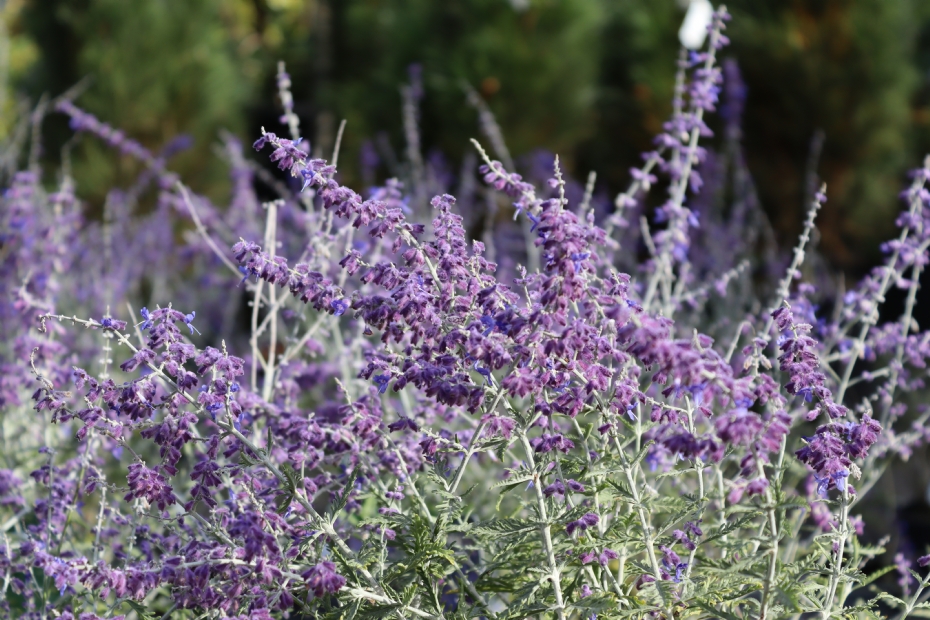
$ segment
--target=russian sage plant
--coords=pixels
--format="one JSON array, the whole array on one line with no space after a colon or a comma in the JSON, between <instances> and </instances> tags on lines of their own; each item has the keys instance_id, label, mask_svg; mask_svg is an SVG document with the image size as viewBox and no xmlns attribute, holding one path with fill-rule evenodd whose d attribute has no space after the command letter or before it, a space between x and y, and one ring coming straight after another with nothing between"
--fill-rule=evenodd
<instances>
[{"instance_id":1,"label":"russian sage plant","mask_svg":"<svg viewBox=\"0 0 930 620\"><path fill-rule=\"evenodd\" d=\"M457 205L436 165L419 156L417 70L405 91L408 172L363 196L339 183L336 164L313 156L301 133L283 66L278 74L287 138L263 130L254 147L286 174L283 181L250 162L231 136L222 145L232 171L233 199L225 211L187 189L168 168L177 143L157 155L62 98L53 104L77 133L99 138L146 167L130 189L111 191L101 219L87 219L65 165L53 193L46 190L36 166L18 170L20 141L7 146L0 230L2 468L0 474L0 609L15 618L490 618L863 618L926 613L928 577L919 569L901 593L876 588L886 569L864 569L884 548L859 542L866 527L856 509L894 458L905 457L928 438L927 412L909 412L904 394L922 389L930 339L913 321L916 294L930 244L930 161L914 172L885 261L821 315L825 293L802 276L826 189L812 192L806 224L788 265L774 258L738 145L743 92L735 65L719 66L727 13L715 12L705 51L681 55L671 118L614 206L564 176L556 157L544 183L530 183L516 173L491 112L473 95L483 131L503 164L476 145L484 189L461 182L465 199ZM464 218L510 209L517 221L474 241L467 237ZM701 146L723 86L727 133L718 153ZM903 315L880 324L878 311L893 286L907 291ZM256 198L257 183L281 197L262 205ZM651 214L645 200L663 190L668 194ZM43 107L24 122L36 129L46 112ZM155 204L140 199L154 187Z\"/></svg>"}]
</instances>

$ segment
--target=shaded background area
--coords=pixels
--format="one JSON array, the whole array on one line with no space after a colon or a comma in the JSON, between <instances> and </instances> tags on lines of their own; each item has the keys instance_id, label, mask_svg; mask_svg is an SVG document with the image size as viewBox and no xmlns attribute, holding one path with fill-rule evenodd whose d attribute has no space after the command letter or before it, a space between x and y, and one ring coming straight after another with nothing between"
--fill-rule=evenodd
<instances>
[{"instance_id":1,"label":"shaded background area","mask_svg":"<svg viewBox=\"0 0 930 620\"><path fill-rule=\"evenodd\" d=\"M78 104L155 150L182 132L195 141L171 166L196 188L220 200L229 189L224 165L211 153L222 128L251 141L261 126L278 127L274 82L276 60L284 59L293 78L296 107L316 151L330 153L340 119L348 121L341 172L351 185L362 182L359 154L377 155L379 179L391 175L404 150L400 90L412 62L421 64L424 90L420 121L424 156L439 152L456 173L477 129L477 113L466 101L462 83L473 85L496 114L512 153L518 157L539 149L559 153L571 173L582 180L593 169L610 195L622 188L668 112L683 6L675 0L382 0L152 0L10 0L3 6L4 42L0 57L3 84L0 132L10 133L13 114L25 97L34 102L44 93L54 97L85 78ZM855 274L876 260L878 243L889 233L905 171L930 149L930 3L911 0L739 0L730 3L732 45L724 54L738 61L748 90L743 139L760 198L780 238L790 240L800 227L806 170L817 131L825 138L817 169L830 188L830 201L821 218L822 250L834 265ZM81 194L100 201L127 165L99 144L83 140L73 161ZM70 133L61 118L45 127L46 158L53 162Z\"/></svg>"},{"instance_id":2,"label":"shaded background area","mask_svg":"<svg viewBox=\"0 0 930 620\"><path fill-rule=\"evenodd\" d=\"M292 79L297 113L316 154L330 155L340 120L348 121L339 169L345 183L358 189L399 173L406 161L401 89L410 79L410 65L419 65L422 79L419 121L422 156L454 178L473 151L467 139L480 136L477 111L467 101L464 85L472 86L494 113L521 172L533 167L539 149L559 154L571 176L583 180L592 169L598 176L598 191L610 197L625 188L630 173L669 114L683 5L674 0L164 0L0 0L0 140L14 136L20 118L44 96L53 97L80 83L77 104L157 152L183 133L193 140L169 165L196 190L223 204L232 190L227 166L215 152L224 130L250 143L262 127L283 133L275 84L276 62L284 59ZM930 2L918 0L738 0L727 4L733 16L728 33L733 43L722 55L739 63L747 91L741 138L760 201L783 247L791 247L800 228L812 169L829 185L829 200L819 220L819 251L833 268L855 279L879 259L879 244L891 235L906 174L930 149ZM71 151L72 174L91 209L101 208L110 187L130 184L140 164L120 156L96 140L78 140ZM929 523L930 509L922 495L930 480L925 454L916 456L883 491L883 506L902 507L898 520ZM62 148L73 137L64 117L53 115L43 127L41 160L51 171L60 165Z\"/></svg>"}]
</instances>

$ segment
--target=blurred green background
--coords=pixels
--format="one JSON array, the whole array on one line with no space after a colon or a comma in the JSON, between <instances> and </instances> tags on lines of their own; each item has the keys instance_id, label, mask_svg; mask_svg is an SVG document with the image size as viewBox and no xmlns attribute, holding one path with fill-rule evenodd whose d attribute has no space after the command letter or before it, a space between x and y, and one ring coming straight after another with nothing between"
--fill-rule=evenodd
<instances>
[{"instance_id":1,"label":"blurred green background","mask_svg":"<svg viewBox=\"0 0 930 620\"><path fill-rule=\"evenodd\" d=\"M390 174L391 152L402 159L404 146L400 89L411 63L422 64L424 89L420 118L424 154L442 152L451 171L457 171L473 137L479 136L476 111L467 102L461 83L469 82L493 110L515 157L540 148L559 153L576 179L593 170L611 195L624 187L629 171L668 115L683 6L675 0L133 0L9 0L2 5L0 59L0 139L10 136L23 112L43 95L54 97L85 79L77 104L156 151L181 132L193 136L195 145L170 163L191 186L220 202L229 195L227 168L213 152L224 129L251 143L261 126L282 133L274 79L277 60L286 61L305 134L321 153L330 153L339 121L348 121L340 169L345 181L361 189L359 157L365 142L376 145L381 160L380 179ZM830 187L830 200L820 222L823 252L836 267L855 273L876 260L878 243L890 234L905 173L930 151L930 2L919 0L740 0L729 3L731 45L723 56L737 59L748 89L743 142L762 203L780 236L790 243L801 223L806 168L815 134L821 130L825 139L817 170ZM103 201L107 188L127 182L138 169L95 140L79 141L72 165L80 192L90 203ZM43 126L44 163L52 168L71 133L64 118L55 115Z\"/></svg>"}]
</instances>

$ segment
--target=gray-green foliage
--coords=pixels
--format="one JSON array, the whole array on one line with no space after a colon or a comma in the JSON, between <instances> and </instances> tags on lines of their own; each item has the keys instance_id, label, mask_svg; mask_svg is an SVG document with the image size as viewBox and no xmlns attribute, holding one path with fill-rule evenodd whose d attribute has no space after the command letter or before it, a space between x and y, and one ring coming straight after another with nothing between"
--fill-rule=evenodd
<instances>
[{"instance_id":1,"label":"gray-green foliage","mask_svg":"<svg viewBox=\"0 0 930 620\"><path fill-rule=\"evenodd\" d=\"M762 595L768 589L766 618L789 618L808 613L823 613L832 567L833 543L846 540L845 562L837 577L838 589L833 618L879 618L878 601L904 609L908 602L867 587L891 569L863 572L861 567L883 549L864 546L847 531L822 532L810 526L808 502L786 491L807 475L806 470L785 453L767 472L773 490L748 502L731 503L727 498L728 481L738 468L734 452L718 464L684 461L668 472L652 471L645 459L650 447L642 435L653 425L630 422L616 435L602 435L594 428L600 416L596 406L586 410L569 436L577 446L597 451L602 457L596 462L553 451L540 456L523 441L531 419L520 415L517 402L505 398L505 406L521 424L504 452L504 462L516 463L507 478L494 484L484 470L498 460L492 453L502 442L478 442L476 463L457 492L444 459L403 481L408 499L402 513L376 514L375 506L392 503L376 490L360 498L363 509L353 518L358 526L379 527L354 559L332 550L345 575L367 567L388 596L411 607L379 604L359 594L353 605L330 611L331 618L406 617L491 617L497 620L557 616L555 580L563 602L560 618L640 618L759 618ZM643 583L642 576L655 573L649 557L665 545L675 548L688 564L676 580ZM554 497L540 502L535 486L557 473L585 484L584 493L569 493L568 502ZM699 547L688 556L673 535L689 521L700 523L704 536L694 539ZM566 524L591 511L604 516L599 524L586 532L567 534ZM620 555L604 565L580 557L586 552L598 554L607 547ZM546 536L551 537L555 565L547 565ZM831 512L840 511L840 500L823 500ZM384 532L391 534L390 552ZM585 585L593 594L582 596Z\"/></svg>"}]
</instances>

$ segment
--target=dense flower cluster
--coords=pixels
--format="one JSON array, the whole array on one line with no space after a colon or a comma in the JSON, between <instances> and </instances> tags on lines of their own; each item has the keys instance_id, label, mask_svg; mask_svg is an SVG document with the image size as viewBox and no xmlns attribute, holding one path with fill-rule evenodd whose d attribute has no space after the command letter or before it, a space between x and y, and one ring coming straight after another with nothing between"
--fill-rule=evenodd
<instances>
[{"instance_id":1,"label":"dense flower cluster","mask_svg":"<svg viewBox=\"0 0 930 620\"><path fill-rule=\"evenodd\" d=\"M787 271L760 285L743 266L765 252L744 241L721 253L719 237L738 233L709 196L731 197L737 223L751 222L751 190L702 191L731 177L701 140L713 136L704 115L714 112L723 93L728 148L739 153L739 118L746 95L734 64L718 67L727 16L722 8L711 19L708 51L681 57L672 117L609 214L563 172L557 158L516 174L489 111L474 101L502 162L483 156L478 174L521 224L524 244L470 239L468 221L490 202L428 189L442 178L420 154L416 120L425 93L418 67L403 91L409 174L361 195L338 182L335 165L309 154L282 65L277 78L289 139L267 131L254 143L286 177L285 182L254 172L234 139L225 142L235 190L228 214L181 186L166 165L177 144L156 155L65 100L57 104L76 130L96 136L147 167L131 191L111 193L102 222L87 220L69 178L48 194L35 171L5 177L0 217L0 430L6 446L0 476L0 606L12 618L210 617L257 620L285 617L556 617L787 617L808 613L864 617L879 605L850 588L879 552L858 542L870 526L851 514L894 456L905 456L930 439L926 412L909 412L900 395L922 389L930 336L913 325L915 295L930 246L930 161L915 176L885 262L849 292L833 318L822 316L815 284L798 281L821 192ZM922 602L928 583L911 581L911 558L900 556L905 597L892 603L906 614ZM892 285L909 291L903 316L880 325L878 310ZM158 193L155 214L136 215L135 202L153 179ZM667 183L669 197L654 213L643 211L645 193ZM281 198L259 206L254 185L261 180ZM630 235L641 231L650 258L640 265ZM155 276L136 265L165 265ZM429 225L411 221L429 208ZM644 226L627 227L635 209ZM175 224L191 231L176 242Z\"/></svg>"}]
</instances>

